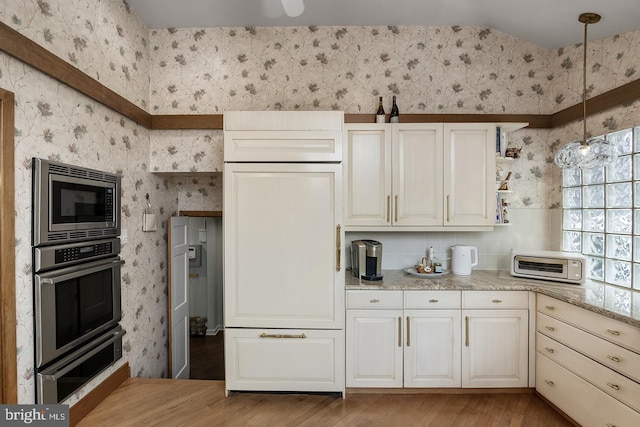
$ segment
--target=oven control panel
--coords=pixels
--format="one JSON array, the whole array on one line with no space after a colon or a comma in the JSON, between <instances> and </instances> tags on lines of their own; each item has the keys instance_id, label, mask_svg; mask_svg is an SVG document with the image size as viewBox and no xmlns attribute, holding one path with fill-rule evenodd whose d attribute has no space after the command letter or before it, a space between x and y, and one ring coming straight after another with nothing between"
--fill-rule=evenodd
<instances>
[{"instance_id":1,"label":"oven control panel","mask_svg":"<svg viewBox=\"0 0 640 427\"><path fill-rule=\"evenodd\" d=\"M120 239L115 238L111 239L105 239L67 244L41 247L34 248L34 267L35 272L51 269L112 256L117 256L120 251Z\"/></svg>"}]
</instances>

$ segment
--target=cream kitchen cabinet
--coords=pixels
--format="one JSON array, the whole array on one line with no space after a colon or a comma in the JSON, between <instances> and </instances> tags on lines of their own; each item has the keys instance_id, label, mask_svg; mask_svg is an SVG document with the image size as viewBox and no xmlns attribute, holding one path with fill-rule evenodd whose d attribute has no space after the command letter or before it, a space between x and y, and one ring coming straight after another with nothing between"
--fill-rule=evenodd
<instances>
[{"instance_id":1,"label":"cream kitchen cabinet","mask_svg":"<svg viewBox=\"0 0 640 427\"><path fill-rule=\"evenodd\" d=\"M346 387L384 387L389 388L412 387L460 387L460 291L347 291L346 332Z\"/></svg>"},{"instance_id":2,"label":"cream kitchen cabinet","mask_svg":"<svg viewBox=\"0 0 640 427\"><path fill-rule=\"evenodd\" d=\"M640 330L631 326L544 295L537 295L537 375L536 390L576 421L585 426L595 425L635 426L640 425Z\"/></svg>"},{"instance_id":3,"label":"cream kitchen cabinet","mask_svg":"<svg viewBox=\"0 0 640 427\"><path fill-rule=\"evenodd\" d=\"M346 291L346 302L346 387L403 387L403 328L402 291Z\"/></svg>"},{"instance_id":4,"label":"cream kitchen cabinet","mask_svg":"<svg viewBox=\"0 0 640 427\"><path fill-rule=\"evenodd\" d=\"M529 375L528 291L489 292L481 291L367 291L353 290L347 292L346 359L346 387L472 387L476 388L527 387Z\"/></svg>"},{"instance_id":5,"label":"cream kitchen cabinet","mask_svg":"<svg viewBox=\"0 0 640 427\"><path fill-rule=\"evenodd\" d=\"M385 230L433 230L457 227L462 230L487 229L495 223L495 124L400 123L396 124L345 124L344 149L346 226L348 231Z\"/></svg>"},{"instance_id":6,"label":"cream kitchen cabinet","mask_svg":"<svg viewBox=\"0 0 640 427\"><path fill-rule=\"evenodd\" d=\"M529 383L529 312L528 291L462 291L462 316L464 323L464 342L462 348L462 387L527 387Z\"/></svg>"}]
</instances>

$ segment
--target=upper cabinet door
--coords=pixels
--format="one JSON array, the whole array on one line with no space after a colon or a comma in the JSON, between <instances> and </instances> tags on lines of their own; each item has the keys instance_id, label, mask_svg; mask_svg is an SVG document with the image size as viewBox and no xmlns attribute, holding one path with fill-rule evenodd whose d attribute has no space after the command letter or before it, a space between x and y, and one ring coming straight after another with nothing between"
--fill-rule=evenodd
<instances>
[{"instance_id":1,"label":"upper cabinet door","mask_svg":"<svg viewBox=\"0 0 640 427\"><path fill-rule=\"evenodd\" d=\"M345 124L345 160L344 164L346 191L345 209L346 213L345 224L353 226L380 226L385 227L391 225L391 129L389 125L383 124Z\"/></svg>"},{"instance_id":2,"label":"upper cabinet door","mask_svg":"<svg viewBox=\"0 0 640 427\"><path fill-rule=\"evenodd\" d=\"M496 128L494 124L453 123L444 125L444 166L445 226L477 226L484 225L491 226L495 224L495 189L492 185L495 181L495 142Z\"/></svg>"},{"instance_id":3,"label":"upper cabinet door","mask_svg":"<svg viewBox=\"0 0 640 427\"><path fill-rule=\"evenodd\" d=\"M229 111L224 113L224 162L342 162L342 134L344 115L341 111Z\"/></svg>"},{"instance_id":4,"label":"upper cabinet door","mask_svg":"<svg viewBox=\"0 0 640 427\"><path fill-rule=\"evenodd\" d=\"M392 223L397 226L439 226L443 224L443 147L442 143L443 125L438 123L393 124L392 148L392 175L393 199L391 203L393 208L392 215Z\"/></svg>"}]
</instances>

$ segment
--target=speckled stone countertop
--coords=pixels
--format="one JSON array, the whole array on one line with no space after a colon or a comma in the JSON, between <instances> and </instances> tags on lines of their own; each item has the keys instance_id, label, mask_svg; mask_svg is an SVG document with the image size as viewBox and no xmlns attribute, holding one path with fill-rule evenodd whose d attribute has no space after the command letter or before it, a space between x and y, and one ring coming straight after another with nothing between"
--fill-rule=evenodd
<instances>
[{"instance_id":1,"label":"speckled stone countertop","mask_svg":"<svg viewBox=\"0 0 640 427\"><path fill-rule=\"evenodd\" d=\"M353 276L349 270L345 275L345 284L346 290L469 290L473 291L492 290L518 290L535 291L640 328L640 292L592 281L580 285L562 284L563 283L513 277L506 271L491 271L473 270L471 276L459 276L451 274L430 278L418 277L407 273L402 270L382 270L383 281L372 281L360 280Z\"/></svg>"}]
</instances>

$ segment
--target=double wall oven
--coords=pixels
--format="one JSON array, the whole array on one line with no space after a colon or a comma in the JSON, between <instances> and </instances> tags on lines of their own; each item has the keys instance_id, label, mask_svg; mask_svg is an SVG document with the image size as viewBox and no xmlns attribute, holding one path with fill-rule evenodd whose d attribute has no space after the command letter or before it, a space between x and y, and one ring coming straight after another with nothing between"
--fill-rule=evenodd
<instances>
[{"instance_id":1,"label":"double wall oven","mask_svg":"<svg viewBox=\"0 0 640 427\"><path fill-rule=\"evenodd\" d=\"M36 389L37 403L60 403L100 372L121 358L123 329L118 325L121 318L121 266L123 262L120 256L120 176L112 174L41 159L33 158L33 250Z\"/></svg>"}]
</instances>

